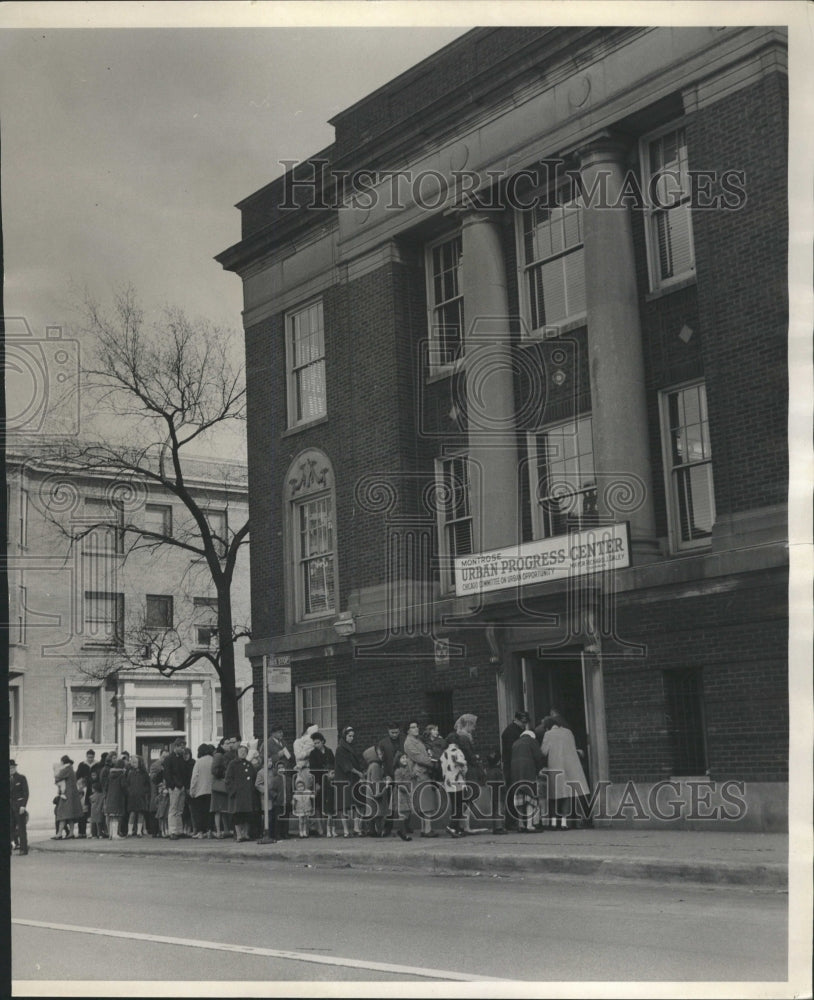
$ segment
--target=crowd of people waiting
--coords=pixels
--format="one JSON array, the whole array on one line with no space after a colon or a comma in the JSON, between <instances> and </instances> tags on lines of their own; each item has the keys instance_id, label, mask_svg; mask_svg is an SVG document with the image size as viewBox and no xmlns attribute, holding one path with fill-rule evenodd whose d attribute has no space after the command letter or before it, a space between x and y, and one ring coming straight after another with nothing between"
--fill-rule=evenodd
<instances>
[{"instance_id":1,"label":"crowd of people waiting","mask_svg":"<svg viewBox=\"0 0 814 1000\"><path fill-rule=\"evenodd\" d=\"M446 832L455 839L471 833L472 802L485 786L488 815L494 833L540 831L547 827L572 828L578 823L592 825L585 798L588 794L582 751L577 749L572 730L555 709L534 729L528 714L519 710L501 735L501 750L481 758L475 748L476 715L463 714L444 738L436 725L409 721L404 730L391 722L383 739L362 751L353 726L344 727L334 753L316 726L308 724L290 747L279 724L273 727L266 748L226 736L217 744L200 744L196 759L182 738L147 767L140 756L114 750L102 753L98 762L91 748L77 768L66 754L55 767L54 838L186 837L249 840L262 835L265 785L268 781L268 813L265 828L272 842L288 837L292 824L299 836L389 836L394 832L403 840L412 840L411 817L418 817L421 838L438 837L432 821L444 815Z\"/></svg>"}]
</instances>

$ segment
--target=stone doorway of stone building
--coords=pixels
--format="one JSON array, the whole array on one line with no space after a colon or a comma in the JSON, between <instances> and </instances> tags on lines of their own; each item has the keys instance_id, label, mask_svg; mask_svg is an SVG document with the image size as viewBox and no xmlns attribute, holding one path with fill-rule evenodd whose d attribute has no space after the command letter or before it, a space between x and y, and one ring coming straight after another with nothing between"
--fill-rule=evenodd
<instances>
[{"instance_id":1,"label":"stone doorway of stone building","mask_svg":"<svg viewBox=\"0 0 814 1000\"><path fill-rule=\"evenodd\" d=\"M170 738L141 737L136 739L136 753L143 759L148 771L151 764L155 761L159 761L163 752L169 750L176 737L174 735Z\"/></svg>"},{"instance_id":2,"label":"stone doorway of stone building","mask_svg":"<svg viewBox=\"0 0 814 1000\"><path fill-rule=\"evenodd\" d=\"M576 649L571 655L549 656L538 656L536 652L520 654L524 700L525 707L532 717L535 725L539 725L545 716L555 709L564 717L572 730L577 748L583 751L586 774L590 782L587 762L590 758L589 734L581 651Z\"/></svg>"}]
</instances>

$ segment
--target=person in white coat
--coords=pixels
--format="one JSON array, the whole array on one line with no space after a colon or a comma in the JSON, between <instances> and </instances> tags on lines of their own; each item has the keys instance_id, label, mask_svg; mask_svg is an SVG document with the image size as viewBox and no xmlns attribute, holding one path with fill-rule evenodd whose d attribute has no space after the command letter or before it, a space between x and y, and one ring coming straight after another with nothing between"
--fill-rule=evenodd
<instances>
[{"instance_id":1,"label":"person in white coat","mask_svg":"<svg viewBox=\"0 0 814 1000\"><path fill-rule=\"evenodd\" d=\"M576 825L577 817L574 800L583 800L589 793L588 784L572 731L562 716L553 714L545 718L540 728L542 732L542 752L546 760L549 807L549 824L553 827L558 825L563 829L568 829L568 817L572 816L572 826Z\"/></svg>"}]
</instances>

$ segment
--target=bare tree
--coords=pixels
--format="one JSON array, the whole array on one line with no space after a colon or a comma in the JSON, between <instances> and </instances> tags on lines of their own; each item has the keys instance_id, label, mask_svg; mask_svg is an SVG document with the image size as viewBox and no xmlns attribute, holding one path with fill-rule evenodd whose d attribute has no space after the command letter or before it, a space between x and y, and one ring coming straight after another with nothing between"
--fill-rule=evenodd
<instances>
[{"instance_id":1,"label":"bare tree","mask_svg":"<svg viewBox=\"0 0 814 1000\"><path fill-rule=\"evenodd\" d=\"M249 520L235 526L213 522L189 471L193 450L204 451L218 430L245 423L245 383L242 365L232 357L236 336L205 322L193 322L180 310L167 308L158 321L148 324L131 288L116 295L111 312L104 311L92 298L85 299L85 352L91 359L82 366L83 403L89 403L97 422L100 412L111 418L102 440L65 440L49 448L49 454L82 473L144 481L163 488L180 500L189 515L188 524L166 532L134 523L128 516L91 522L69 528L72 542L78 542L99 528L114 528L124 538L123 557L138 549L161 550L164 546L187 551L204 565L217 595L216 647L188 651L172 629L161 635L154 630L141 647L151 647L151 655L142 659L167 676L207 659L219 676L224 732L240 732L235 672L235 641L249 629L233 623L232 586L239 550L248 542Z\"/></svg>"}]
</instances>

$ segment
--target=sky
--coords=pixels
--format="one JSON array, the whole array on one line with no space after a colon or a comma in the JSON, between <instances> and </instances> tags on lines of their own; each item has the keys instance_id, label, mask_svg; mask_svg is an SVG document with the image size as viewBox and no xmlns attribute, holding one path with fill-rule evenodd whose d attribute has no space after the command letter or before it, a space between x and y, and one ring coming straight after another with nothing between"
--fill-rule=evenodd
<instances>
[{"instance_id":1,"label":"sky","mask_svg":"<svg viewBox=\"0 0 814 1000\"><path fill-rule=\"evenodd\" d=\"M212 260L214 255L240 240L240 215L233 205L283 172L279 160L306 157L334 141L329 118L462 33L467 25L442 28L330 27L54 27L56 15L37 28L8 28L8 4L0 4L0 134L3 154L2 193L6 312L10 337L25 330L23 318L34 338L43 338L47 327L61 327L65 339L76 333L77 308L85 289L104 303L119 288L131 283L148 312L169 304L233 330L240 339L242 297L241 280ZM21 412L32 390L30 373L17 367L9 376L9 415ZM119 4L134 13L142 4ZM90 5L63 4L80 12Z\"/></svg>"}]
</instances>

